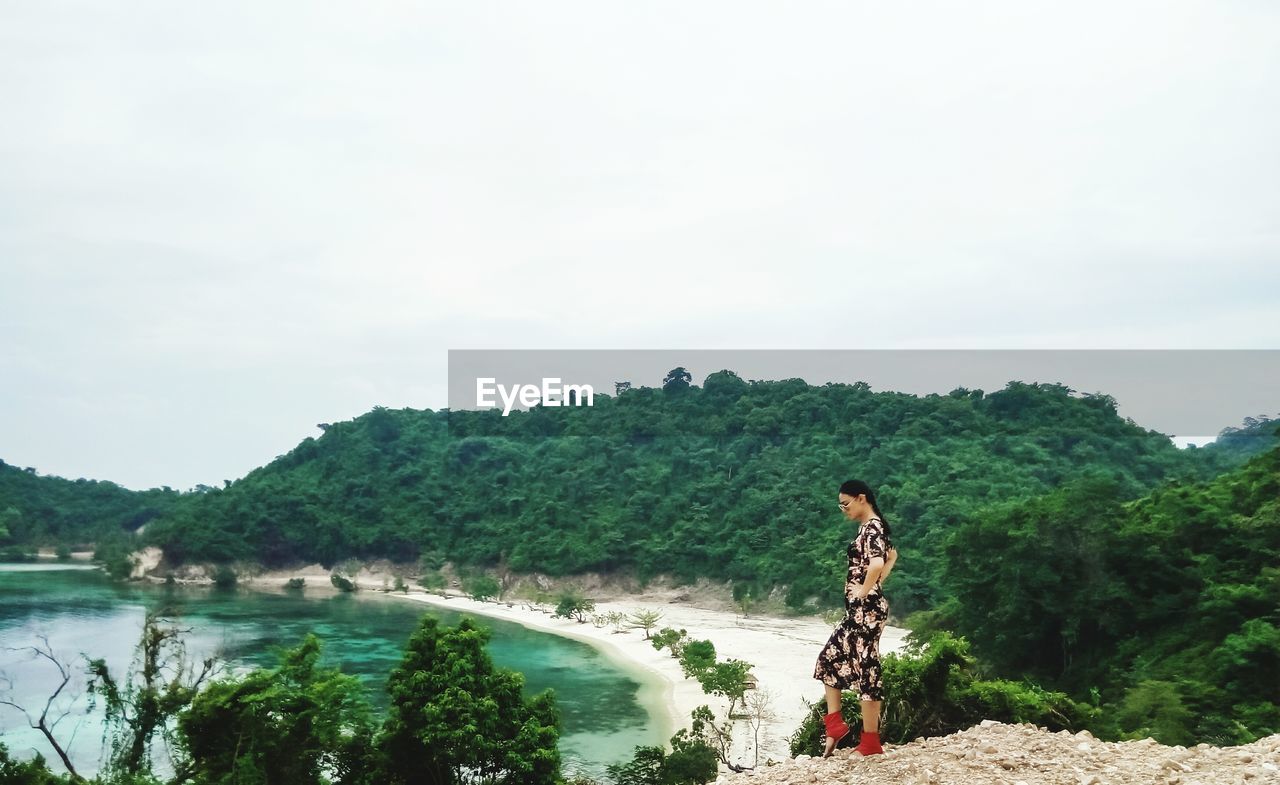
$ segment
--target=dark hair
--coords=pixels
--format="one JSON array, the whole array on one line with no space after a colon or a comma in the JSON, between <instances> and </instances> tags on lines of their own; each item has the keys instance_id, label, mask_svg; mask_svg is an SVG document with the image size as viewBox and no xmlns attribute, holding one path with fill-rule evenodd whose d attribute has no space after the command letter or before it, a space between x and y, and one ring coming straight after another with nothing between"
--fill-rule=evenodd
<instances>
[{"instance_id":1,"label":"dark hair","mask_svg":"<svg viewBox=\"0 0 1280 785\"><path fill-rule=\"evenodd\" d=\"M843 483L838 492L850 496L865 495L867 501L877 516L883 523L883 529L888 547L892 548L892 538L889 523L877 505L874 493L868 484L859 480L850 480Z\"/></svg>"}]
</instances>

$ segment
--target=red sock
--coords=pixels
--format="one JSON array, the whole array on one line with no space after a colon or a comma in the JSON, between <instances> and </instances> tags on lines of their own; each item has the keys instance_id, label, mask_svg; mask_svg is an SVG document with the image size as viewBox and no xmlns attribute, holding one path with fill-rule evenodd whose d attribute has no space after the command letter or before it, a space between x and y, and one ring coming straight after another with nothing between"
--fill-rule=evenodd
<instances>
[{"instance_id":1,"label":"red sock","mask_svg":"<svg viewBox=\"0 0 1280 785\"><path fill-rule=\"evenodd\" d=\"M883 754L884 751L881 744L878 732L867 731L863 730L862 734L856 751L864 755Z\"/></svg>"},{"instance_id":2,"label":"red sock","mask_svg":"<svg viewBox=\"0 0 1280 785\"><path fill-rule=\"evenodd\" d=\"M842 721L841 712L837 711L824 715L823 717L826 735L839 740L849 733L850 729L848 725Z\"/></svg>"}]
</instances>

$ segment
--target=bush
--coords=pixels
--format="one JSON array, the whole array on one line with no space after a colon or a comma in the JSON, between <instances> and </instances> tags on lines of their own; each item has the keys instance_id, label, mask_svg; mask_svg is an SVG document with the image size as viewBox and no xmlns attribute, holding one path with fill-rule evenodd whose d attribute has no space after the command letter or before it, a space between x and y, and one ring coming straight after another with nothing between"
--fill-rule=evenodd
<instances>
[{"instance_id":1,"label":"bush","mask_svg":"<svg viewBox=\"0 0 1280 785\"><path fill-rule=\"evenodd\" d=\"M552 785L560 780L559 713L551 690L525 696L523 674L495 666L485 649L491 633L466 616L454 627L442 626L437 618L426 614L411 637L399 666L391 674L386 685L389 704L379 743L383 769L367 781L392 785L415 783L453 783L482 781L475 773L484 772L486 782L521 783L525 785Z\"/></svg>"},{"instance_id":2,"label":"bush","mask_svg":"<svg viewBox=\"0 0 1280 785\"><path fill-rule=\"evenodd\" d=\"M906 652L883 657L885 700L881 706L880 735L884 741L901 745L917 738L945 735L970 727L985 719L1009 723L1030 723L1053 730L1078 730L1097 720L1097 710L1060 693L1046 691L1030 683L978 679L976 659L970 654L967 641L942 631L922 641L913 634L908 636ZM825 703L819 701L790 739L791 754L821 754L824 734L821 716L826 710ZM845 720L856 727L861 721L861 706L856 693L846 693L841 697Z\"/></svg>"},{"instance_id":3,"label":"bush","mask_svg":"<svg viewBox=\"0 0 1280 785\"><path fill-rule=\"evenodd\" d=\"M664 628L651 637L652 646L659 651L664 648L668 648L672 656L678 659L688 636L687 631L683 629L677 630L670 628Z\"/></svg>"},{"instance_id":4,"label":"bush","mask_svg":"<svg viewBox=\"0 0 1280 785\"><path fill-rule=\"evenodd\" d=\"M130 545L123 538L111 538L99 543L96 547L93 554L93 560L101 565L110 577L119 580L128 579L131 575L135 564L130 551Z\"/></svg>"},{"instance_id":5,"label":"bush","mask_svg":"<svg viewBox=\"0 0 1280 785\"><path fill-rule=\"evenodd\" d=\"M0 785L57 785L66 781L48 770L44 757L37 753L33 759L26 761L18 761L11 758L5 745L0 742Z\"/></svg>"},{"instance_id":6,"label":"bush","mask_svg":"<svg viewBox=\"0 0 1280 785\"><path fill-rule=\"evenodd\" d=\"M331 584L340 591L345 592L354 592L357 587L351 580L337 573L333 573L330 577Z\"/></svg>"},{"instance_id":7,"label":"bush","mask_svg":"<svg viewBox=\"0 0 1280 785\"><path fill-rule=\"evenodd\" d=\"M1145 680L1127 691L1116 714L1116 723L1126 738L1137 739L1150 737L1165 745L1193 746L1196 740L1192 732L1196 715L1184 704L1180 687L1177 683L1157 680Z\"/></svg>"},{"instance_id":8,"label":"bush","mask_svg":"<svg viewBox=\"0 0 1280 785\"><path fill-rule=\"evenodd\" d=\"M708 640L695 640L684 643L678 660L687 679L697 677L713 666L716 660L716 651L713 643Z\"/></svg>"},{"instance_id":9,"label":"bush","mask_svg":"<svg viewBox=\"0 0 1280 785\"><path fill-rule=\"evenodd\" d=\"M560 596L553 617L576 619L580 623L586 623L585 614L594 611L595 607L594 601L583 596L575 591L569 591Z\"/></svg>"},{"instance_id":10,"label":"bush","mask_svg":"<svg viewBox=\"0 0 1280 785\"><path fill-rule=\"evenodd\" d=\"M291 577L285 584L285 588L297 590L298 589L303 589L305 585L305 579L301 577Z\"/></svg>"},{"instance_id":11,"label":"bush","mask_svg":"<svg viewBox=\"0 0 1280 785\"><path fill-rule=\"evenodd\" d=\"M215 570L213 574L213 581L216 586L226 588L235 586L237 582L237 574L229 565L220 565Z\"/></svg>"},{"instance_id":12,"label":"bush","mask_svg":"<svg viewBox=\"0 0 1280 785\"><path fill-rule=\"evenodd\" d=\"M418 585L427 590L439 593L444 594L447 582L443 574L437 569L427 569L418 581Z\"/></svg>"},{"instance_id":13,"label":"bush","mask_svg":"<svg viewBox=\"0 0 1280 785\"><path fill-rule=\"evenodd\" d=\"M467 578L463 584L463 591L473 599L481 603L500 596L500 584L496 579L490 576L483 575Z\"/></svg>"}]
</instances>

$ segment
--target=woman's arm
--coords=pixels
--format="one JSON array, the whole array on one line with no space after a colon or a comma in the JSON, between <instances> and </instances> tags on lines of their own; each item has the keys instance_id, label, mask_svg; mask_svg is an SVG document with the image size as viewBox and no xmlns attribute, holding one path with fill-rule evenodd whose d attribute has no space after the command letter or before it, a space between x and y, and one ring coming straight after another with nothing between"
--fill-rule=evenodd
<instances>
[{"instance_id":1,"label":"woman's arm","mask_svg":"<svg viewBox=\"0 0 1280 785\"><path fill-rule=\"evenodd\" d=\"M888 559L885 564L883 572L880 574L879 579L882 586L889 575L897 559L897 548L890 548L888 555Z\"/></svg>"},{"instance_id":2,"label":"woman's arm","mask_svg":"<svg viewBox=\"0 0 1280 785\"><path fill-rule=\"evenodd\" d=\"M858 599L864 599L875 585L877 580L881 579L881 575L886 565L885 560L877 556L870 560L864 580L862 584L857 585L855 595Z\"/></svg>"}]
</instances>

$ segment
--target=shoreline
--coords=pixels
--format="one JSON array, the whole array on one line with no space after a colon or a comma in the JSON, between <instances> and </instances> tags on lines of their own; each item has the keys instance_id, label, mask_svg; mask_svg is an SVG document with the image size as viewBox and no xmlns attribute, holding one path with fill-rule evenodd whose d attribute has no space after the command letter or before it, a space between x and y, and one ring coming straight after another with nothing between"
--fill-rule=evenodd
<instances>
[{"instance_id":1,"label":"shoreline","mask_svg":"<svg viewBox=\"0 0 1280 785\"><path fill-rule=\"evenodd\" d=\"M657 629L668 627L687 630L691 639L708 639L716 646L717 660L738 659L749 661L760 692L770 697L773 716L760 724L759 765L790 758L788 737L797 729L808 710L802 700L822 701L822 684L812 678L813 663L833 628L822 620L806 617L741 616L735 613L695 607L652 595L640 595L631 600L597 602L596 613L654 610L665 614ZM389 593L407 600L517 623L528 628L590 643L619 667L634 673L644 672L666 684L660 695L640 696L643 704L653 706L645 697L662 697L666 711L650 714L660 721L664 713L669 727L663 729L664 746L675 731L689 726L691 712L700 705L708 704L722 722L728 701L703 692L697 680L685 677L678 661L666 651L657 651L638 628L622 634L569 619L559 619L517 603L509 608L506 602L480 602L461 596L444 597L419 592ZM732 759L749 766L755 764L755 751L746 722L735 723ZM881 656L901 649L908 629L886 626L881 639Z\"/></svg>"},{"instance_id":2,"label":"shoreline","mask_svg":"<svg viewBox=\"0 0 1280 785\"><path fill-rule=\"evenodd\" d=\"M585 643L597 651L618 669L635 676L641 687L636 699L660 725L659 730L664 744L684 722L677 711L676 684L668 671L649 661L642 661L610 637L620 637L607 630L600 630L591 625L564 619L552 619L550 615L519 607L507 608L505 603L479 602L458 594L446 598L436 594L388 592L388 596L432 606L463 614L472 614L514 623L535 631L557 635ZM631 634L651 649L651 645L643 639L643 631L633 630ZM665 653L653 650L655 655L671 660ZM599 636L588 634L588 630L605 634ZM684 678L677 665L677 675Z\"/></svg>"},{"instance_id":3,"label":"shoreline","mask_svg":"<svg viewBox=\"0 0 1280 785\"><path fill-rule=\"evenodd\" d=\"M607 587L585 587L586 596L596 596L595 614L631 614L641 610L661 612L662 618L652 632L667 627L686 630L690 640L709 640L715 647L717 660L739 659L750 663L757 687L746 694L768 698L768 714L760 724L758 749L747 721L735 721L730 759L749 767L757 764L790 759L788 738L799 727L809 710L804 701L820 703L824 700L823 685L811 677L816 657L834 627L815 615L770 615L764 612L744 616L711 593L689 586ZM476 601L455 590L446 589L447 598L412 585L401 591L391 588L398 583L396 574L380 566L367 565L348 577L360 591L372 591L451 610L513 622L532 630L559 635L590 644L618 668L633 675L641 685L637 698L657 724L665 747L676 730L690 727L692 711L704 704L710 707L719 722L724 722L728 699L706 694L696 679L685 677L679 662L666 651L655 650L639 628L622 633L569 619L559 619L521 599ZM316 564L302 567L242 573L237 583L247 588L284 590L290 578L304 578L308 584L301 591L327 593L339 591L330 585L330 570ZM162 583L156 572L162 556L158 548L139 551L134 577ZM887 625L879 643L882 656L902 649L907 629ZM174 576L179 584L213 582L202 569Z\"/></svg>"}]
</instances>

